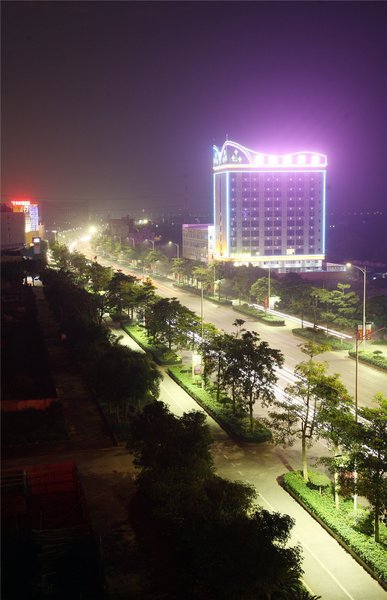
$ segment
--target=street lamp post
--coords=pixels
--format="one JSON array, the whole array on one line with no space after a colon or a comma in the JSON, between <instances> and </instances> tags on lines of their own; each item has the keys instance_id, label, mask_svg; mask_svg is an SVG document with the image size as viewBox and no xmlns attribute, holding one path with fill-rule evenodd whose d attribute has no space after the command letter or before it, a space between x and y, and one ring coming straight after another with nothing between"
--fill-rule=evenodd
<instances>
[{"instance_id":1,"label":"street lamp post","mask_svg":"<svg viewBox=\"0 0 387 600\"><path fill-rule=\"evenodd\" d=\"M269 268L268 285L268 309L270 312L270 305L271 287L271 268L269 265L268 270Z\"/></svg>"},{"instance_id":2,"label":"street lamp post","mask_svg":"<svg viewBox=\"0 0 387 600\"><path fill-rule=\"evenodd\" d=\"M361 340L365 345L366 335L366 267L362 268L350 263L346 263L346 268L357 268L363 275L363 300L362 323L362 329ZM356 351L355 378L355 423L358 423L358 382L359 360L359 333L357 329L356 334L356 340L355 347ZM355 463L354 470L354 484L355 488L354 492L354 512L357 512L358 497L357 492L357 469Z\"/></svg>"},{"instance_id":3,"label":"street lamp post","mask_svg":"<svg viewBox=\"0 0 387 600\"><path fill-rule=\"evenodd\" d=\"M171 245L175 245L177 250L177 259L179 259L179 244L171 241L169 241L168 244Z\"/></svg>"},{"instance_id":4,"label":"street lamp post","mask_svg":"<svg viewBox=\"0 0 387 600\"><path fill-rule=\"evenodd\" d=\"M132 241L132 246L134 250L135 247L135 238L131 237L126 238Z\"/></svg>"},{"instance_id":5,"label":"street lamp post","mask_svg":"<svg viewBox=\"0 0 387 600\"><path fill-rule=\"evenodd\" d=\"M354 268L359 270L363 275L363 303L362 326L362 336L361 341L365 341L364 342L365 345L366 337L366 267L363 268L356 265L354 265L350 263L346 263L346 267L349 268Z\"/></svg>"},{"instance_id":6,"label":"street lamp post","mask_svg":"<svg viewBox=\"0 0 387 600\"><path fill-rule=\"evenodd\" d=\"M151 243L152 245L153 252L155 249L155 244L154 240L148 239L147 239L144 241Z\"/></svg>"},{"instance_id":7,"label":"street lamp post","mask_svg":"<svg viewBox=\"0 0 387 600\"><path fill-rule=\"evenodd\" d=\"M203 314L203 293L204 295L203 281L201 284L201 337L203 342L204 329Z\"/></svg>"},{"instance_id":8,"label":"street lamp post","mask_svg":"<svg viewBox=\"0 0 387 600\"><path fill-rule=\"evenodd\" d=\"M349 268L355 268L359 270L363 275L363 300L362 323L362 331L360 340L365 346L366 338L366 267L362 268L347 262L346 267ZM356 353L355 380L355 419L357 423L358 403L358 385L359 355L359 333L360 332L356 331L356 341L355 345Z\"/></svg>"},{"instance_id":9,"label":"street lamp post","mask_svg":"<svg viewBox=\"0 0 387 600\"><path fill-rule=\"evenodd\" d=\"M176 246L177 254L177 259L179 259L179 244L171 241L170 240L167 244ZM178 282L180 285L180 270L178 273Z\"/></svg>"}]
</instances>

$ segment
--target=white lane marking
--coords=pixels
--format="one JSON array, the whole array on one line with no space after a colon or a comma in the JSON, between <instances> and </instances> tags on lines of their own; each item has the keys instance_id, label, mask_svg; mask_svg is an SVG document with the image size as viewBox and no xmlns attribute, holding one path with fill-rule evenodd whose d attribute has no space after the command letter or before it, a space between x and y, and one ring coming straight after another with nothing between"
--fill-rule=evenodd
<instances>
[{"instance_id":1,"label":"white lane marking","mask_svg":"<svg viewBox=\"0 0 387 600\"><path fill-rule=\"evenodd\" d=\"M299 535L295 534L295 538L299 540L304 548L308 551L319 564L342 590L346 596L352 600L355 600L351 594L347 591L337 579L334 575L322 562L318 557L302 539ZM276 512L274 508L262 494L259 491L258 494L269 507L275 512Z\"/></svg>"},{"instance_id":2,"label":"white lane marking","mask_svg":"<svg viewBox=\"0 0 387 600\"><path fill-rule=\"evenodd\" d=\"M185 410L183 406L176 400L175 396L172 395L166 387L164 383L162 382L160 385L160 389L163 389L164 394L165 393L171 398L172 402L173 403L177 404L181 410Z\"/></svg>"},{"instance_id":3,"label":"white lane marking","mask_svg":"<svg viewBox=\"0 0 387 600\"><path fill-rule=\"evenodd\" d=\"M237 471L240 476L243 477L243 473L242 472L238 470L239 471Z\"/></svg>"}]
</instances>

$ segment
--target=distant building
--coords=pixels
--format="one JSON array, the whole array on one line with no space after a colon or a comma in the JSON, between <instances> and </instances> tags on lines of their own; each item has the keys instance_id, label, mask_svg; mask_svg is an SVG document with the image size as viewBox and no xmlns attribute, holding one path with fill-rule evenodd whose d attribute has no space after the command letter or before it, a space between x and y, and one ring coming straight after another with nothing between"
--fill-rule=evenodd
<instances>
[{"instance_id":1,"label":"distant building","mask_svg":"<svg viewBox=\"0 0 387 600\"><path fill-rule=\"evenodd\" d=\"M108 231L110 236L118 238L122 243L131 235L133 235L134 227L134 220L128 216L117 219L109 219L107 223Z\"/></svg>"},{"instance_id":2,"label":"distant building","mask_svg":"<svg viewBox=\"0 0 387 600\"><path fill-rule=\"evenodd\" d=\"M279 272L320 270L325 256L325 186L327 159L325 155L314 152L297 152L279 156L256 152L231 141L226 141L220 149L214 146L213 170L215 242L214 259L243 264L251 263L258 266L276 268Z\"/></svg>"},{"instance_id":3,"label":"distant building","mask_svg":"<svg viewBox=\"0 0 387 600\"><path fill-rule=\"evenodd\" d=\"M23 213L25 216L25 232L39 232L39 206L37 202L33 202L27 199L16 199L11 201L11 205L13 213Z\"/></svg>"},{"instance_id":4,"label":"distant building","mask_svg":"<svg viewBox=\"0 0 387 600\"><path fill-rule=\"evenodd\" d=\"M25 243L25 212L13 212L11 207L1 204L1 249L6 250L19 249L24 247Z\"/></svg>"},{"instance_id":5,"label":"distant building","mask_svg":"<svg viewBox=\"0 0 387 600\"><path fill-rule=\"evenodd\" d=\"M200 261L207 263L213 261L213 241L214 237L213 232L214 228L213 225L205 224L183 224L182 229L183 258Z\"/></svg>"}]
</instances>

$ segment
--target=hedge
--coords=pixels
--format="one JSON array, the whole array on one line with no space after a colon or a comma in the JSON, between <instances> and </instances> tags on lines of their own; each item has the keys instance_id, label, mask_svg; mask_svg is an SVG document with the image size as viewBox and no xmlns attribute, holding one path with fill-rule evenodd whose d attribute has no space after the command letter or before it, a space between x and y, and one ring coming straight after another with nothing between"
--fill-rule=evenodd
<instances>
[{"instance_id":1,"label":"hedge","mask_svg":"<svg viewBox=\"0 0 387 600\"><path fill-rule=\"evenodd\" d=\"M383 370L387 370L387 357L384 355L375 354L374 351L359 351L358 356L359 361L381 369ZM349 356L352 358L356 358L356 351L349 351Z\"/></svg>"},{"instance_id":2,"label":"hedge","mask_svg":"<svg viewBox=\"0 0 387 600\"><path fill-rule=\"evenodd\" d=\"M224 403L218 403L214 397L215 392L211 393L208 389L203 389L196 383L192 381L191 369L186 367L181 367L175 366L168 369L169 374L210 416L232 437L238 441L260 443L272 440L271 432L262 424L258 420L254 420L255 431L250 431L250 422L247 416L238 417L234 415L230 406Z\"/></svg>"},{"instance_id":3,"label":"hedge","mask_svg":"<svg viewBox=\"0 0 387 600\"><path fill-rule=\"evenodd\" d=\"M232 305L232 300L221 298L219 301L219 298L215 296L204 294L204 298L207 300L220 305L228 305L228 306ZM174 287L178 287L178 288L196 295L201 295L201 288L199 288L192 286L184 284L180 284L174 283Z\"/></svg>"},{"instance_id":4,"label":"hedge","mask_svg":"<svg viewBox=\"0 0 387 600\"><path fill-rule=\"evenodd\" d=\"M283 486L313 516L355 557L379 582L387 590L387 563L386 558L387 536L387 529L381 522L381 543L377 544L370 536L355 529L351 523L353 518L352 501L342 501L339 509L335 508L332 494L324 494L320 495L318 491L309 487L304 481L300 472L289 472L283 476ZM363 509L358 509L368 513Z\"/></svg>"},{"instance_id":5,"label":"hedge","mask_svg":"<svg viewBox=\"0 0 387 600\"><path fill-rule=\"evenodd\" d=\"M350 350L353 348L353 344L340 339L334 336L328 335L321 330L317 330L309 327L303 328L296 328L292 329L292 333L297 336L309 339L314 341L319 344L325 345L329 345L330 350Z\"/></svg>"},{"instance_id":6,"label":"hedge","mask_svg":"<svg viewBox=\"0 0 387 600\"><path fill-rule=\"evenodd\" d=\"M244 314L252 317L259 321L271 326L284 326L285 324L284 319L279 318L273 315L265 313L264 311L256 309L246 304L241 305L233 305L233 310L242 314Z\"/></svg>"},{"instance_id":7,"label":"hedge","mask_svg":"<svg viewBox=\"0 0 387 600\"><path fill-rule=\"evenodd\" d=\"M123 327L124 331L134 339L142 349L152 355L153 359L160 365L167 365L180 364L182 359L172 350L170 350L166 347L161 345L155 346L149 339L144 328L138 325L126 324Z\"/></svg>"}]
</instances>

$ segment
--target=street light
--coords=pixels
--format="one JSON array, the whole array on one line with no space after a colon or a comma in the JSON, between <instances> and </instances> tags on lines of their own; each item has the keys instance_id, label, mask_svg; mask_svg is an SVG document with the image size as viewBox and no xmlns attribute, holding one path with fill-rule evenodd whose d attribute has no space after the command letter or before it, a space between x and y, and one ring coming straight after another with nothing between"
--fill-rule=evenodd
<instances>
[{"instance_id":1,"label":"street light","mask_svg":"<svg viewBox=\"0 0 387 600\"><path fill-rule=\"evenodd\" d=\"M203 343L204 330L203 311L203 295L204 293L203 282L201 282L201 338Z\"/></svg>"},{"instance_id":2,"label":"street light","mask_svg":"<svg viewBox=\"0 0 387 600\"><path fill-rule=\"evenodd\" d=\"M270 305L271 287L271 268L269 265L268 269L269 273L268 278L268 309L270 312Z\"/></svg>"},{"instance_id":3,"label":"street light","mask_svg":"<svg viewBox=\"0 0 387 600\"><path fill-rule=\"evenodd\" d=\"M366 337L366 267L362 268L356 265L354 265L350 263L346 263L346 268L355 268L359 270L359 271L363 273L363 306L362 329L362 339L363 340L365 345Z\"/></svg>"},{"instance_id":4,"label":"street light","mask_svg":"<svg viewBox=\"0 0 387 600\"><path fill-rule=\"evenodd\" d=\"M366 270L365 266L364 269L350 263L346 263L346 268L355 268L363 273L363 306L362 329L361 342L364 342L365 346L366 336ZM359 362L358 358L359 350L359 340L358 331L356 331L356 341L355 345L356 351L355 383L355 420L357 423L358 403L358 378Z\"/></svg>"},{"instance_id":5,"label":"street light","mask_svg":"<svg viewBox=\"0 0 387 600\"><path fill-rule=\"evenodd\" d=\"M179 244L171 241L170 240L167 244L176 246L177 254L177 259L179 259ZM178 284L180 284L180 271L178 271Z\"/></svg>"},{"instance_id":6,"label":"street light","mask_svg":"<svg viewBox=\"0 0 387 600\"><path fill-rule=\"evenodd\" d=\"M155 249L155 244L154 240L149 239L145 239L145 242L148 242L152 244L152 248L154 252Z\"/></svg>"},{"instance_id":7,"label":"street light","mask_svg":"<svg viewBox=\"0 0 387 600\"><path fill-rule=\"evenodd\" d=\"M179 259L179 244L171 241L169 241L168 244L171 245L175 245L177 250L177 259Z\"/></svg>"}]
</instances>

